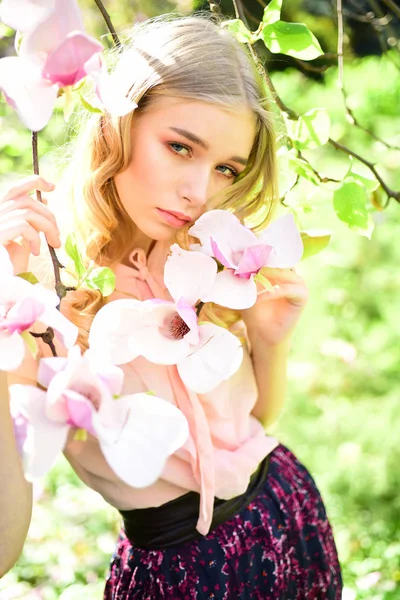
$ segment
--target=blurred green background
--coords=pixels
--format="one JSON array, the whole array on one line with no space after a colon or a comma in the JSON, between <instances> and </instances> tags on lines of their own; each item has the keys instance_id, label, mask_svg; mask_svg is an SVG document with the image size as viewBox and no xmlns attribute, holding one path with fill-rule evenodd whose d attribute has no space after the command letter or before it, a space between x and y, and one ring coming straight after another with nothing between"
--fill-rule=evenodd
<instances>
[{"instance_id":1,"label":"blurred green background","mask_svg":"<svg viewBox=\"0 0 400 600\"><path fill-rule=\"evenodd\" d=\"M375 229L371 240L354 234L335 216L330 192L303 183L286 199L302 228L329 228L333 233L331 244L324 252L303 262L300 269L310 286L311 299L294 338L289 366L288 397L283 415L272 431L299 456L314 476L322 492L334 530L344 574L344 600L394 600L400 598L400 448L399 444L400 286L399 270L400 258L400 206L393 200L384 211L373 211ZM30 533L22 556L13 570L0 581L0 600L80 600L101 598L106 573L119 527L118 514L94 492L82 485L64 460L60 459L46 479L35 485L36 500ZM379 160L381 171L394 189L400 189L399 151L389 149L349 124L345 117L334 66L322 78L310 79L293 68L273 72L272 78L280 95L289 106L300 113L319 106L327 108L332 122L332 137L353 147L371 160ZM357 57L351 54L345 65L345 80L350 102L363 124L388 141L400 145L399 86L398 54L393 51L383 56ZM30 172L30 138L10 109L0 103L0 175L3 180L15 173L21 176ZM67 140L66 127L60 113L56 113L50 124L40 135L41 170L49 178L62 163L62 145ZM191 3L169 4L147 0L139 9L135 3L121 1L108 4L118 31L124 28L136 17L151 16L170 9L189 10ZM330 176L344 175L350 159L325 146L309 155L321 172ZM87 27L95 34L106 31L91 2L82 2ZM334 48L336 31L325 23L326 47ZM310 28L321 26L321 20L313 16L309 21ZM10 33L3 27L3 45Z\"/></svg>"}]
</instances>

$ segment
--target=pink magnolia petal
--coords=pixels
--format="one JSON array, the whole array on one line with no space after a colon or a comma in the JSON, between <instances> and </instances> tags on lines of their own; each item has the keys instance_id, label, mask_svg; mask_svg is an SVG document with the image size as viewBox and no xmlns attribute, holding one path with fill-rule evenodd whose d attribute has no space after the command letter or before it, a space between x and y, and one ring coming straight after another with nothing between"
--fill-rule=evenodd
<instances>
[{"instance_id":1,"label":"pink magnolia petal","mask_svg":"<svg viewBox=\"0 0 400 600\"><path fill-rule=\"evenodd\" d=\"M35 29L38 25L54 8L54 0L2 0L0 7L0 19L11 28L21 32L26 32Z\"/></svg>"},{"instance_id":2,"label":"pink magnolia petal","mask_svg":"<svg viewBox=\"0 0 400 600\"><path fill-rule=\"evenodd\" d=\"M52 114L57 96L58 88L49 81L42 78L40 70L30 62L18 57L7 57L0 60L0 90L4 93L6 100L17 112L24 125L33 131L40 131L48 122Z\"/></svg>"},{"instance_id":3,"label":"pink magnolia petal","mask_svg":"<svg viewBox=\"0 0 400 600\"><path fill-rule=\"evenodd\" d=\"M196 311L182 298L177 302L176 306L178 314L190 329L190 331L185 335L185 339L192 345L197 345L199 341L199 336L198 321Z\"/></svg>"},{"instance_id":4,"label":"pink magnolia petal","mask_svg":"<svg viewBox=\"0 0 400 600\"><path fill-rule=\"evenodd\" d=\"M236 267L236 263L230 262L228 258L224 255L222 249L221 251L216 241L211 237L210 240L213 256L225 267L234 269ZM232 253L230 253L232 259L233 261L233 258Z\"/></svg>"},{"instance_id":5,"label":"pink magnolia petal","mask_svg":"<svg viewBox=\"0 0 400 600\"><path fill-rule=\"evenodd\" d=\"M65 348L69 349L75 344L78 334L78 328L55 308L48 308L41 316L39 320L48 326L53 328L57 337L61 340Z\"/></svg>"},{"instance_id":6,"label":"pink magnolia petal","mask_svg":"<svg viewBox=\"0 0 400 600\"><path fill-rule=\"evenodd\" d=\"M43 76L61 87L70 86L74 85L86 76L85 64L95 55L103 50L102 46L93 38L79 31L71 33L48 55L43 68Z\"/></svg>"},{"instance_id":7,"label":"pink magnolia petal","mask_svg":"<svg viewBox=\"0 0 400 600\"><path fill-rule=\"evenodd\" d=\"M75 31L84 31L84 26L81 14L76 0L51 0L52 8L39 23L24 36L20 48L20 56L39 54L46 55L53 51L60 43L64 39L71 33Z\"/></svg>"},{"instance_id":8,"label":"pink magnolia petal","mask_svg":"<svg viewBox=\"0 0 400 600\"><path fill-rule=\"evenodd\" d=\"M25 354L25 344L20 335L16 332L11 335L5 331L0 331L0 370L5 371L12 371L18 368L22 364Z\"/></svg>"},{"instance_id":9,"label":"pink magnolia petal","mask_svg":"<svg viewBox=\"0 0 400 600\"><path fill-rule=\"evenodd\" d=\"M234 253L240 252L250 245L257 243L257 238L249 229L242 225L235 215L225 210L212 210L203 214L189 230L190 235L197 237L200 241L203 250L207 255L212 256L211 237L218 246L219 250L230 264L237 265L237 263L234 259Z\"/></svg>"},{"instance_id":10,"label":"pink magnolia petal","mask_svg":"<svg viewBox=\"0 0 400 600\"><path fill-rule=\"evenodd\" d=\"M39 384L46 388L48 388L52 379L53 379L56 374L62 371L67 367L68 359L63 357L52 357L50 358L44 358L40 360L38 369L37 380Z\"/></svg>"},{"instance_id":11,"label":"pink magnolia petal","mask_svg":"<svg viewBox=\"0 0 400 600\"><path fill-rule=\"evenodd\" d=\"M83 396L72 390L68 390L65 395L66 401L66 407L68 414L68 424L75 427L84 429L93 435L97 435L93 426L93 416L96 411L92 403Z\"/></svg>"},{"instance_id":12,"label":"pink magnolia petal","mask_svg":"<svg viewBox=\"0 0 400 600\"><path fill-rule=\"evenodd\" d=\"M273 247L273 251L268 260L267 266L274 268L291 268L299 262L303 253L303 243L299 232L295 224L294 217L289 213L280 217L271 223L262 233L259 237L259 242L263 244L267 244Z\"/></svg>"},{"instance_id":13,"label":"pink magnolia petal","mask_svg":"<svg viewBox=\"0 0 400 600\"><path fill-rule=\"evenodd\" d=\"M136 394L131 396L127 396L117 401L124 403L127 409L125 424L116 441L111 444L106 443L100 439L100 445L105 458L118 477L131 486L139 488L147 487L156 481L160 476L168 457L186 442L188 435L188 425L183 413L171 404L157 397L146 394Z\"/></svg>"},{"instance_id":14,"label":"pink magnolia petal","mask_svg":"<svg viewBox=\"0 0 400 600\"><path fill-rule=\"evenodd\" d=\"M243 254L235 271L235 275L240 275L248 280L251 274L257 274L260 269L267 264L270 254L273 249L271 246L264 244L258 244L245 249Z\"/></svg>"},{"instance_id":15,"label":"pink magnolia petal","mask_svg":"<svg viewBox=\"0 0 400 600\"><path fill-rule=\"evenodd\" d=\"M23 300L18 302L8 311L5 323L8 331L12 333L16 331L20 333L30 328L39 318L45 310L44 304L34 298L26 298Z\"/></svg>"},{"instance_id":16,"label":"pink magnolia petal","mask_svg":"<svg viewBox=\"0 0 400 600\"><path fill-rule=\"evenodd\" d=\"M171 253L166 262L164 270L164 281L172 297L177 301L183 297L187 303L192 306L210 289L215 279L217 271L217 264L213 259L199 252L185 251L176 244L171 246Z\"/></svg>"},{"instance_id":17,"label":"pink magnolia petal","mask_svg":"<svg viewBox=\"0 0 400 600\"><path fill-rule=\"evenodd\" d=\"M242 278L235 275L232 270L225 270L217 274L215 282L208 294L203 298L204 302L214 302L222 306L233 309L245 309L254 305L257 299L257 288L252 276L248 279Z\"/></svg>"},{"instance_id":18,"label":"pink magnolia petal","mask_svg":"<svg viewBox=\"0 0 400 600\"><path fill-rule=\"evenodd\" d=\"M178 370L184 384L190 389L198 393L203 394L207 393L216 388L220 383L233 375L239 368L243 358L243 349L240 340L234 335L227 330L211 323L207 323L200 326L200 341L197 348L193 348L191 354L185 359L177 365Z\"/></svg>"},{"instance_id":19,"label":"pink magnolia petal","mask_svg":"<svg viewBox=\"0 0 400 600\"><path fill-rule=\"evenodd\" d=\"M3 277L9 276L13 276L13 266L11 260L7 251L4 247L5 246L0 245L0 276L3 281Z\"/></svg>"},{"instance_id":20,"label":"pink magnolia petal","mask_svg":"<svg viewBox=\"0 0 400 600\"><path fill-rule=\"evenodd\" d=\"M14 406L13 411L18 410L28 419L29 423L27 436L23 446L23 463L25 476L29 480L44 476L52 466L66 443L69 429L68 425L56 423L48 419L45 413L46 393L33 386L21 385L10 385L10 401Z\"/></svg>"},{"instance_id":21,"label":"pink magnolia petal","mask_svg":"<svg viewBox=\"0 0 400 600\"><path fill-rule=\"evenodd\" d=\"M66 402L65 393L68 388L69 378L67 371L61 371L55 375L51 381L47 390L46 410L46 414L49 419L55 422L63 423L67 423L68 419L68 412L66 406Z\"/></svg>"}]
</instances>

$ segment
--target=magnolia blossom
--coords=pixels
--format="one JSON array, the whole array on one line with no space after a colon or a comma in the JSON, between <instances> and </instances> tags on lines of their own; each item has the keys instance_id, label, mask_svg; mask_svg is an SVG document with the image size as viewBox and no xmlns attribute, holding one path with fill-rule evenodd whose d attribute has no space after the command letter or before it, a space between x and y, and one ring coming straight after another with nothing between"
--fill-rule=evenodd
<instances>
[{"instance_id":1,"label":"magnolia blossom","mask_svg":"<svg viewBox=\"0 0 400 600\"><path fill-rule=\"evenodd\" d=\"M215 258L225 269L218 273L213 286L203 297L204 301L211 301L226 307L234 309L243 309L251 307L257 300L257 286L254 278L263 267L282 268L291 268L301 259L303 248L301 237L291 214L284 215L273 222L258 236L242 224L232 213L222 210L213 210L203 214L190 229L189 233L200 240L200 245L195 244L191 247Z\"/></svg>"},{"instance_id":2,"label":"magnolia blossom","mask_svg":"<svg viewBox=\"0 0 400 600\"><path fill-rule=\"evenodd\" d=\"M6 249L0 245L0 278L1 282L0 293L0 370L11 371L19 367L23 360L25 353L24 333L28 331L37 320L53 328L66 348L70 348L75 343L78 332L77 328L56 309L59 302L58 296L53 292L44 288L39 284L33 285L19 277L13 275L13 267Z\"/></svg>"},{"instance_id":3,"label":"magnolia blossom","mask_svg":"<svg viewBox=\"0 0 400 600\"><path fill-rule=\"evenodd\" d=\"M119 396L123 383L123 371L116 366L97 363L90 351L81 356L80 348L76 346L69 351L68 358L55 357L41 360L39 365L38 382L46 391L33 386L19 385L10 385L11 412L14 418L16 436L21 451L26 478L30 480L44 475L50 468L66 444L71 427L85 430L97 438L105 459L117 475L130 486L137 487L146 487L158 479L168 456L173 453L186 442L188 435L188 425L183 413L170 403L145 393Z\"/></svg>"},{"instance_id":4,"label":"magnolia blossom","mask_svg":"<svg viewBox=\"0 0 400 600\"><path fill-rule=\"evenodd\" d=\"M90 331L89 340L91 349L114 364L123 364L131 361L140 355L157 364L172 365L176 364L182 380L189 389L199 393L207 393L233 374L240 366L244 354L239 339L225 329L211 323L200 323L194 307L198 299L202 300L214 284L217 271L216 261L200 253L183 251L176 243L171 248L171 255L166 262L164 274L164 282L174 301L152 300L141 301L126 299L113 301L103 307L94 318Z\"/></svg>"},{"instance_id":5,"label":"magnolia blossom","mask_svg":"<svg viewBox=\"0 0 400 600\"><path fill-rule=\"evenodd\" d=\"M33 131L38 131L46 125L52 114L59 89L74 85L88 75L92 75L98 87L108 85L107 73L102 68L100 53L103 48L101 44L85 33L82 19L76 0L41 0L33 4L30 0L3 0L0 9L0 19L23 34L18 57L7 57L0 60L0 88L3 92L8 103L15 108L24 124ZM125 99L112 98L104 92L102 96L109 104L104 107L111 112L116 108L118 114L125 114L137 106Z\"/></svg>"}]
</instances>

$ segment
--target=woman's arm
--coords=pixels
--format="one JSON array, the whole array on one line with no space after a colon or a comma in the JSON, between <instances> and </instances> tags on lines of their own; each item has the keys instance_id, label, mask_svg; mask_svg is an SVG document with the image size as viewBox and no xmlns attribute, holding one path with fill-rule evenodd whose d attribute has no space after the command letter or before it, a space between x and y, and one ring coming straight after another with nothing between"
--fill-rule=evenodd
<instances>
[{"instance_id":1,"label":"woman's arm","mask_svg":"<svg viewBox=\"0 0 400 600\"><path fill-rule=\"evenodd\" d=\"M248 334L251 346L251 354L258 390L258 398L254 407L252 413L266 428L277 420L281 412L286 397L287 377L287 362L289 350L289 342L283 342L280 344L272 346L264 342L263 338L258 335L256 331L252 332L248 331Z\"/></svg>"},{"instance_id":2,"label":"woman's arm","mask_svg":"<svg viewBox=\"0 0 400 600\"><path fill-rule=\"evenodd\" d=\"M285 400L287 379L286 368L291 336L307 302L308 292L303 279L291 269L274 269L266 268L261 272L274 286L273 291L266 291L261 289L256 303L253 307L242 312L242 316L247 328L247 335L249 340L252 360L258 389L258 399L251 413L267 427L278 418Z\"/></svg>"},{"instance_id":3,"label":"woman's arm","mask_svg":"<svg viewBox=\"0 0 400 600\"><path fill-rule=\"evenodd\" d=\"M32 486L25 480L21 462L15 441L12 422L10 414L7 376L6 372L0 372L0 499L0 578L10 570L20 555L26 538L31 519L32 503Z\"/></svg>"}]
</instances>

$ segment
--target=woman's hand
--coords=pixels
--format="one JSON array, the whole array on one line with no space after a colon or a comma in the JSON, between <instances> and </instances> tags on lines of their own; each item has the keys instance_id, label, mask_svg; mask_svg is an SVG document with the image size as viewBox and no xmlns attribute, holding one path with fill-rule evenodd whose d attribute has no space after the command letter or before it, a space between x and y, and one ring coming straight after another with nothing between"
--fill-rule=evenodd
<instances>
[{"instance_id":1,"label":"woman's hand","mask_svg":"<svg viewBox=\"0 0 400 600\"><path fill-rule=\"evenodd\" d=\"M256 338L268 346L277 346L289 340L308 300L308 291L303 279L291 269L263 268L261 273L274 286L272 291L267 290L258 284L259 293L256 304L250 308L242 311L242 317L247 327L250 339Z\"/></svg>"},{"instance_id":2,"label":"woman's hand","mask_svg":"<svg viewBox=\"0 0 400 600\"><path fill-rule=\"evenodd\" d=\"M20 182L11 188L0 200L0 244L6 247L14 267L14 273L18 274L27 270L30 252L36 256L40 254L40 232L44 233L50 245L58 249L61 245L57 224L54 215L46 206L29 195L32 191L39 190L46 193L54 190L54 185L49 183L39 176L33 176Z\"/></svg>"}]
</instances>

